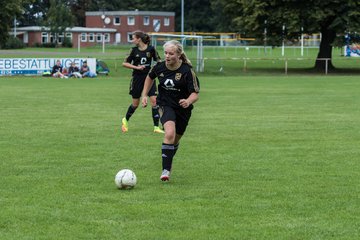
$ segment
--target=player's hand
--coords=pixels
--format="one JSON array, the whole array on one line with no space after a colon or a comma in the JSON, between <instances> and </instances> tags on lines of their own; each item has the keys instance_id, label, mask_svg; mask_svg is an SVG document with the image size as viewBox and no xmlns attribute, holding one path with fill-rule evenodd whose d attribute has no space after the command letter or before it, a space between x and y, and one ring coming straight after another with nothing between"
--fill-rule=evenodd
<instances>
[{"instance_id":1,"label":"player's hand","mask_svg":"<svg viewBox=\"0 0 360 240\"><path fill-rule=\"evenodd\" d=\"M190 102L186 99L181 99L179 102L180 106L184 108L188 108L190 106Z\"/></svg>"},{"instance_id":2,"label":"player's hand","mask_svg":"<svg viewBox=\"0 0 360 240\"><path fill-rule=\"evenodd\" d=\"M145 68L145 66L143 65L139 65L138 68L138 70L144 70Z\"/></svg>"},{"instance_id":3,"label":"player's hand","mask_svg":"<svg viewBox=\"0 0 360 240\"><path fill-rule=\"evenodd\" d=\"M142 100L142 106L143 108L147 107L147 103L148 99L147 97L143 97Z\"/></svg>"}]
</instances>

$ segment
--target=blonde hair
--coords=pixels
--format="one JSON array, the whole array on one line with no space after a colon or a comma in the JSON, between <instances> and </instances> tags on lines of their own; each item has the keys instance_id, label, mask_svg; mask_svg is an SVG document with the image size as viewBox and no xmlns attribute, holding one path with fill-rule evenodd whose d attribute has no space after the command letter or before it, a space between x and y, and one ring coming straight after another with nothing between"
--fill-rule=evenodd
<instances>
[{"instance_id":1,"label":"blonde hair","mask_svg":"<svg viewBox=\"0 0 360 240\"><path fill-rule=\"evenodd\" d=\"M169 46L174 46L176 50L176 51L180 56L180 58L182 61L183 62L191 66L192 66L191 62L187 57L184 51L183 50L183 46L179 41L175 40L169 40L171 41L167 41L163 46L164 49Z\"/></svg>"}]
</instances>

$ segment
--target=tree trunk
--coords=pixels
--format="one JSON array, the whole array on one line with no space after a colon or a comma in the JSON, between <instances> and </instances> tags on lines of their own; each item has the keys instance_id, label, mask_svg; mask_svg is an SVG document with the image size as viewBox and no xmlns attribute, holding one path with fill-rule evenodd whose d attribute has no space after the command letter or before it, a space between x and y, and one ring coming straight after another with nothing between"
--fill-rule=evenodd
<instances>
[{"instance_id":1,"label":"tree trunk","mask_svg":"<svg viewBox=\"0 0 360 240\"><path fill-rule=\"evenodd\" d=\"M335 68L332 63L332 44L335 39L336 35L336 32L327 28L329 27L327 26L321 28L321 39L319 51L316 61L315 65L315 69L319 71L325 71L326 69L326 63L327 65L327 69L330 70Z\"/></svg>"}]
</instances>

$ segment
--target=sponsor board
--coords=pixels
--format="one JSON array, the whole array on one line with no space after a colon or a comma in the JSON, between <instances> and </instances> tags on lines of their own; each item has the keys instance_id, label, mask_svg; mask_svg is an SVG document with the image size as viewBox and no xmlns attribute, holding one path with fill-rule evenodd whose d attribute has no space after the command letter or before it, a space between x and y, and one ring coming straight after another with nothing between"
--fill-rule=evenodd
<instances>
[{"instance_id":1,"label":"sponsor board","mask_svg":"<svg viewBox=\"0 0 360 240\"><path fill-rule=\"evenodd\" d=\"M84 61L87 61L87 63L90 68L91 72L96 72L96 58L0 58L0 76L9 75L40 75L46 72L51 71L57 60L61 61L62 66L68 68L72 62L76 62L74 63L80 68Z\"/></svg>"}]
</instances>

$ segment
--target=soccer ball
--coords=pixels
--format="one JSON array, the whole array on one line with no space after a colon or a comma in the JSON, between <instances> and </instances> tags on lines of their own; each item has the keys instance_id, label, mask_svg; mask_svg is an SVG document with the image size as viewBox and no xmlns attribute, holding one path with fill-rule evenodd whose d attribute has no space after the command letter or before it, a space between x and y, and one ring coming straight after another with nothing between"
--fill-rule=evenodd
<instances>
[{"instance_id":1,"label":"soccer ball","mask_svg":"<svg viewBox=\"0 0 360 240\"><path fill-rule=\"evenodd\" d=\"M131 170L127 169L122 169L116 174L115 178L115 182L116 186L120 189L129 189L133 188L136 184L137 180L135 173Z\"/></svg>"}]
</instances>

